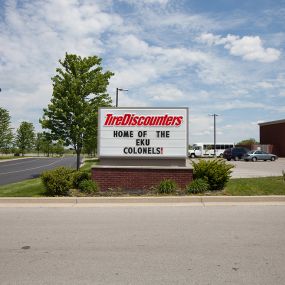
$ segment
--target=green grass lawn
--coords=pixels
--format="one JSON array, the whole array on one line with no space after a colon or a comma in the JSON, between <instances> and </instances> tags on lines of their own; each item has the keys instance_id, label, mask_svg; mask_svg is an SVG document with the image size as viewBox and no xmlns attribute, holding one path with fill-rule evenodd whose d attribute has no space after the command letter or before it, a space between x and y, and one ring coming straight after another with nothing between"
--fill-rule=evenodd
<instances>
[{"instance_id":1,"label":"green grass lawn","mask_svg":"<svg viewBox=\"0 0 285 285\"><path fill-rule=\"evenodd\" d=\"M263 178L249 178L231 179L228 183L226 187L223 191L213 193L213 195L245 196L266 195L285 195L285 182L283 177L265 177ZM44 187L42 183L40 177L35 179L27 180L26 181L0 186L0 197L36 197L45 196L44 192ZM89 159L85 161L85 164L81 168L81 170L89 171L92 168L90 167L98 162L93 159Z\"/></svg>"},{"instance_id":2,"label":"green grass lawn","mask_svg":"<svg viewBox=\"0 0 285 285\"><path fill-rule=\"evenodd\" d=\"M80 170L85 171L91 171L91 169L92 165L93 165L97 164L98 160L99 159L85 159L83 166L80 169Z\"/></svg>"},{"instance_id":3,"label":"green grass lawn","mask_svg":"<svg viewBox=\"0 0 285 285\"><path fill-rule=\"evenodd\" d=\"M0 160L5 160L18 158L14 156L0 156Z\"/></svg>"},{"instance_id":4,"label":"green grass lawn","mask_svg":"<svg viewBox=\"0 0 285 285\"><path fill-rule=\"evenodd\" d=\"M283 177L265 177L261 178L249 178L231 179L228 183L226 188L221 192L226 195L239 196L244 196L267 195L285 195L285 182Z\"/></svg>"},{"instance_id":5,"label":"green grass lawn","mask_svg":"<svg viewBox=\"0 0 285 285\"><path fill-rule=\"evenodd\" d=\"M38 197L45 196L45 190L40 178L35 178L37 179L32 179L23 181L21 182L8 184L6 185L0 186L0 197ZM91 171L91 166L97 163L97 161L93 159L87 159L89 160L85 160L84 165L79 169L86 171Z\"/></svg>"},{"instance_id":6,"label":"green grass lawn","mask_svg":"<svg viewBox=\"0 0 285 285\"><path fill-rule=\"evenodd\" d=\"M40 178L35 178L37 179L32 179L23 181L21 182L0 186L0 197L36 197L45 196L44 193L44 187L42 183Z\"/></svg>"}]
</instances>

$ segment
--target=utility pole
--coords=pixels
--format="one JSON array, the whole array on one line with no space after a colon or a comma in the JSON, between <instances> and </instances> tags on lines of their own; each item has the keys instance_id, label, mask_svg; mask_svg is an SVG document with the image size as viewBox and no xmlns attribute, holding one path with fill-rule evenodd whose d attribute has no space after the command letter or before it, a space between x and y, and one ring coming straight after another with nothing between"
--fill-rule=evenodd
<instances>
[{"instance_id":1,"label":"utility pole","mask_svg":"<svg viewBox=\"0 0 285 285\"><path fill-rule=\"evenodd\" d=\"M214 157L216 157L216 117L220 115L213 113L215 114L212 114L208 115L214 117Z\"/></svg>"},{"instance_id":2,"label":"utility pole","mask_svg":"<svg viewBox=\"0 0 285 285\"><path fill-rule=\"evenodd\" d=\"M128 89L116 88L116 107L118 107L118 99L119 91L128 91Z\"/></svg>"}]
</instances>

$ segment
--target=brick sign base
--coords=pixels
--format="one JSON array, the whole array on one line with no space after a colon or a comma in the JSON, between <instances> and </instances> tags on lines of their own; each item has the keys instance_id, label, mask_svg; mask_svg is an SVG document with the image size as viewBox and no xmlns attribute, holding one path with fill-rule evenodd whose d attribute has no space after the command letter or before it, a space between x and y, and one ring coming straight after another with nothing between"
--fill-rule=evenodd
<instances>
[{"instance_id":1,"label":"brick sign base","mask_svg":"<svg viewBox=\"0 0 285 285\"><path fill-rule=\"evenodd\" d=\"M184 188L187 184L193 180L193 169L186 167L150 167L146 166L142 167L134 166L108 166L98 165L93 167L92 168L92 179L97 182L99 186L101 191L105 191L109 189L115 189L120 188L126 191L132 192L138 190L147 190L154 186L157 186L162 180L166 179L170 179L176 182L180 188Z\"/></svg>"}]
</instances>

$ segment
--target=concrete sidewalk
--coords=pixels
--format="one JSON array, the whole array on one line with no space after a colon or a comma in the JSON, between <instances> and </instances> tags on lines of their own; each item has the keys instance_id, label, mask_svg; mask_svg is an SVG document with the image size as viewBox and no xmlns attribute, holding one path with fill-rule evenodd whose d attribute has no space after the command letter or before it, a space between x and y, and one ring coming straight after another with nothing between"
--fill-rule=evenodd
<instances>
[{"instance_id":1,"label":"concrete sidewalk","mask_svg":"<svg viewBox=\"0 0 285 285\"><path fill-rule=\"evenodd\" d=\"M87 207L110 206L149 206L153 205L170 206L199 206L222 205L258 205L256 204L265 205L285 205L285 195L281 195L279 196L180 196L146 197L51 197L29 198L21 197L23 198L8 198L10 197L0 198L0 207Z\"/></svg>"}]
</instances>

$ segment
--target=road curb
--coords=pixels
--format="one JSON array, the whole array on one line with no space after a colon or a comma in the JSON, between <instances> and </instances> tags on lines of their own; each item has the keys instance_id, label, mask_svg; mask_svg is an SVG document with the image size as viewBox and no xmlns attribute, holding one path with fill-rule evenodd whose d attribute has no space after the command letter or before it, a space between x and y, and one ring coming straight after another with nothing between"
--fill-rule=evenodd
<instances>
[{"instance_id":1,"label":"road curb","mask_svg":"<svg viewBox=\"0 0 285 285\"><path fill-rule=\"evenodd\" d=\"M72 204L76 205L81 204L200 204L213 203L217 204L219 203L223 204L242 203L281 203L279 202L285 203L285 195L278 195L273 196L171 196L149 197L80 197L33 197L29 198L23 197L6 197L0 198L0 205L11 204L19 205L30 204Z\"/></svg>"},{"instance_id":2,"label":"road curb","mask_svg":"<svg viewBox=\"0 0 285 285\"><path fill-rule=\"evenodd\" d=\"M75 201L78 200L74 197L26 197L2 197L4 198L0 198L0 205L3 204L48 204L52 203L52 204L56 203L60 204L74 204L78 203Z\"/></svg>"}]
</instances>

